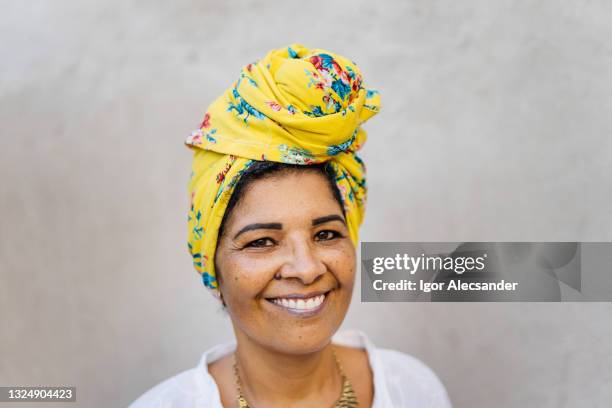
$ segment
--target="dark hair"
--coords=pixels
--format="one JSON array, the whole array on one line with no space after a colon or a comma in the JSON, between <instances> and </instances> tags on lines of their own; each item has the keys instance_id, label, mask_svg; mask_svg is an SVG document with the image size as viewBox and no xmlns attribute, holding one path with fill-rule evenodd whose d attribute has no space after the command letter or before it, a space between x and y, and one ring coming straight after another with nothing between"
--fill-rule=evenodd
<instances>
[{"instance_id":1,"label":"dark hair","mask_svg":"<svg viewBox=\"0 0 612 408\"><path fill-rule=\"evenodd\" d=\"M219 239L223 234L225 229L225 225L237 205L246 192L248 188L254 181L264 179L276 175L298 173L310 171L319 173L324 176L327 181L333 195L339 204L345 216L345 212L341 194L336 184L336 174L331 164L327 162L311 165L304 165L292 164L264 161L255 161L244 172L236 184L229 200L223 217L220 226L218 234Z\"/></svg>"}]
</instances>

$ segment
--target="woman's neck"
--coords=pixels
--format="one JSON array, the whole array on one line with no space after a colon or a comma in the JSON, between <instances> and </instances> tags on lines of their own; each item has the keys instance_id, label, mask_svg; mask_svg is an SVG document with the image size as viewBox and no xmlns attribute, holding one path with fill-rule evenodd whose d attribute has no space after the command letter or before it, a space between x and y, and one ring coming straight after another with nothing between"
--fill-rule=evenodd
<instances>
[{"instance_id":1,"label":"woman's neck","mask_svg":"<svg viewBox=\"0 0 612 408\"><path fill-rule=\"evenodd\" d=\"M338 370L333 353L331 342L320 350L310 353L297 355L278 352L264 347L256 343L243 333L236 333L237 341L236 356L242 389L242 393L253 406L293 406L300 401L304 401L305 406L331 406L339 396L342 385L342 377Z\"/></svg>"}]
</instances>

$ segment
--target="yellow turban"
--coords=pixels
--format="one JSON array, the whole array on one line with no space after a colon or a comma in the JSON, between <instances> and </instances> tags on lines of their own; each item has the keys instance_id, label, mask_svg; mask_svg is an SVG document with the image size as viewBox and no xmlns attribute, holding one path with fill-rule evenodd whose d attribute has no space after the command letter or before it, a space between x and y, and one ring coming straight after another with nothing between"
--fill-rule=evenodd
<instances>
[{"instance_id":1,"label":"yellow turban","mask_svg":"<svg viewBox=\"0 0 612 408\"><path fill-rule=\"evenodd\" d=\"M237 81L208 107L199 129L191 134L184 143L194 151L191 177L189 182L190 202L188 244L195 268L202 276L204 284L218 296L218 283L215 272L214 259L219 229L229 199L236 184L242 175L254 161L270 161L306 165L330 161L336 175L336 182L342 197L351 238L354 244L358 244L358 230L364 215L366 193L365 166L355 153L365 141L367 135L359 126L380 110L380 98L378 92L364 87L360 70L353 62L344 57L322 49L309 49L299 44L293 44L287 47L271 51L262 59L243 68Z\"/></svg>"}]
</instances>

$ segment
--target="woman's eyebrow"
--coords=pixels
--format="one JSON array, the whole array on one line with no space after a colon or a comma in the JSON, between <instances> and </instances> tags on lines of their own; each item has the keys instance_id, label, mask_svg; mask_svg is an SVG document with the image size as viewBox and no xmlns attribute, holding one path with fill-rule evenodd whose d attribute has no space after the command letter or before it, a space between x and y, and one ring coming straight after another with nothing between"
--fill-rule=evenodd
<instances>
[{"instance_id":1,"label":"woman's eyebrow","mask_svg":"<svg viewBox=\"0 0 612 408\"><path fill-rule=\"evenodd\" d=\"M346 222L345 222L344 218L339 215L335 214L331 214L333 215L329 215L317 218L312 221L312 225L314 226L322 224L331 221L339 221L346 226Z\"/></svg>"},{"instance_id":2,"label":"woman's eyebrow","mask_svg":"<svg viewBox=\"0 0 612 408\"><path fill-rule=\"evenodd\" d=\"M259 229L271 229L282 230L282 224L280 223L252 223L254 224L249 224L242 228L234 237L234 239L238 238L239 235L248 231Z\"/></svg>"}]
</instances>

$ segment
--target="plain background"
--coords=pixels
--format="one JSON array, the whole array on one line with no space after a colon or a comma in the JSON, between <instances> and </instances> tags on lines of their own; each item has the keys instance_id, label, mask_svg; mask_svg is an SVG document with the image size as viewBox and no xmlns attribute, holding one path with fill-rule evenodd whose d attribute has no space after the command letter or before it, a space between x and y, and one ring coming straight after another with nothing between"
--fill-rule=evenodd
<instances>
[{"instance_id":1,"label":"plain background","mask_svg":"<svg viewBox=\"0 0 612 408\"><path fill-rule=\"evenodd\" d=\"M358 62L368 86L381 90L383 111L364 126L370 135L362 153L368 167L370 194L362 241L612 241L612 120L612 3L608 1L455 1L451 0L284 2L262 1L2 1L0 85L0 213L0 385L77 385L79 407L123 407L159 381L195 365L204 349L233 337L228 320L193 271L186 244L187 190L191 154L182 141L198 125L207 105L236 79L241 66L292 42L333 50ZM438 304L360 304L358 288L344 327L364 330L377 345L401 350L422 359L438 373L456 407L605 407L612 398L612 303Z\"/></svg>"}]
</instances>

